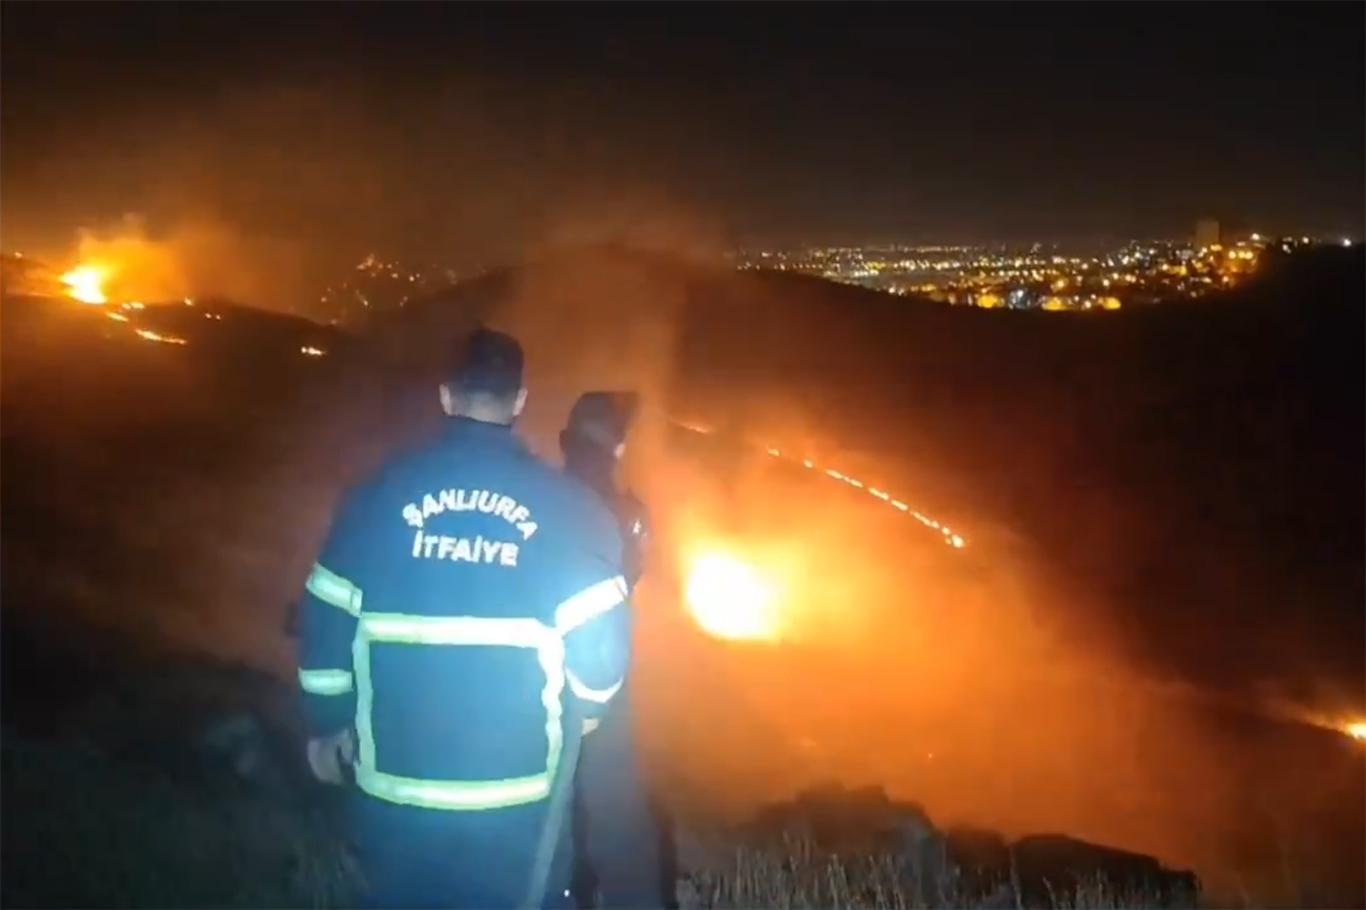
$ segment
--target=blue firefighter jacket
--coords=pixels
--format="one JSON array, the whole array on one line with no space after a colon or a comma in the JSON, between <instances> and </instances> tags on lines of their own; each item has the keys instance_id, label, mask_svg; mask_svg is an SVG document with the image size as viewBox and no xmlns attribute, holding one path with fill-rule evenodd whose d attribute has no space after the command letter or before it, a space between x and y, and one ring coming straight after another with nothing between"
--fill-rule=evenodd
<instances>
[{"instance_id":1,"label":"blue firefighter jacket","mask_svg":"<svg viewBox=\"0 0 1366 910\"><path fill-rule=\"evenodd\" d=\"M547 804L569 738L582 736L579 720L599 717L622 684L630 656L630 625L620 535L613 515L594 495L533 456L507 427L454 418L437 443L394 460L344 498L325 546L307 581L301 616L298 661L310 725L317 736L353 727L356 737L355 783L376 800L443 813L470 813Z\"/></svg>"}]
</instances>

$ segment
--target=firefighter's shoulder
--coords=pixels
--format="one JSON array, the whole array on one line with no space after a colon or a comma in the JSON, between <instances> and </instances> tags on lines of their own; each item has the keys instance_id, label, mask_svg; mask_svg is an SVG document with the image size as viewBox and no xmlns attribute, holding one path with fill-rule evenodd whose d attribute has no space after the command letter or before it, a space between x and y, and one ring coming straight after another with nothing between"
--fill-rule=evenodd
<instances>
[{"instance_id":1,"label":"firefighter's shoulder","mask_svg":"<svg viewBox=\"0 0 1366 910\"><path fill-rule=\"evenodd\" d=\"M595 546L606 544L618 539L617 520L609 505L588 487L566 474L558 468L528 452L518 468L527 473L528 480L538 499L543 498L547 516L553 516L556 528L572 538L573 542Z\"/></svg>"},{"instance_id":2,"label":"firefighter's shoulder","mask_svg":"<svg viewBox=\"0 0 1366 910\"><path fill-rule=\"evenodd\" d=\"M622 541L617 518L608 503L586 486L568 476L557 467L528 453L521 469L526 471L547 531L543 549L552 562L576 577L582 570L595 577L605 569L620 571L622 563Z\"/></svg>"}]
</instances>

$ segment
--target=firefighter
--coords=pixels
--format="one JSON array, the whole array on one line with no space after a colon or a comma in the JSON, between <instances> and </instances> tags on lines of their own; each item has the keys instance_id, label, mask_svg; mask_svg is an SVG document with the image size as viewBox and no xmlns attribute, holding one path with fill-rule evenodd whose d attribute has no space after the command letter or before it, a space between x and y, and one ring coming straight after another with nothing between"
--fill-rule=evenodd
<instances>
[{"instance_id":1,"label":"firefighter","mask_svg":"<svg viewBox=\"0 0 1366 910\"><path fill-rule=\"evenodd\" d=\"M643 503L632 493L618 489L616 474L618 464L625 451L626 441L638 408L638 397L635 393L589 392L579 396L572 409L567 425L560 435L560 445L566 472L594 492L612 511L622 532L624 550L623 559L629 587L633 590L643 573L644 554L650 533L649 513Z\"/></svg>"},{"instance_id":2,"label":"firefighter","mask_svg":"<svg viewBox=\"0 0 1366 910\"><path fill-rule=\"evenodd\" d=\"M480 329L467 339L459 366L440 388L441 405L450 420L432 444L391 460L346 496L305 589L299 643L300 677L312 731L308 757L320 779L341 783L347 766L355 780L347 802L370 907L520 908L570 906L570 864L556 846L572 825L572 786L584 721L600 718L623 682L630 651L630 620L618 529L609 510L585 489L531 454L511 431L526 399L521 346L508 336Z\"/></svg>"},{"instance_id":3,"label":"firefighter","mask_svg":"<svg viewBox=\"0 0 1366 910\"><path fill-rule=\"evenodd\" d=\"M653 893L655 906L676 907L671 826L650 800L637 749L628 686L618 695L611 714L586 737L575 797L583 809L575 813L573 894L579 907L625 908L639 905L640 893ZM628 587L633 591L644 570L645 550L650 531L648 511L635 495L619 489L615 475L639 404L635 393L588 392L575 402L560 441L566 471L598 495L616 515L625 550L623 559Z\"/></svg>"}]
</instances>

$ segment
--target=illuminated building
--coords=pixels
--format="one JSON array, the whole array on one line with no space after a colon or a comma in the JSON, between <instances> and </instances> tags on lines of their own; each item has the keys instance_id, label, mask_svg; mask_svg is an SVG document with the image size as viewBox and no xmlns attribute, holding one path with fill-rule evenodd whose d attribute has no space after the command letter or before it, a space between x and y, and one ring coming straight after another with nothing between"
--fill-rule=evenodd
<instances>
[{"instance_id":1,"label":"illuminated building","mask_svg":"<svg viewBox=\"0 0 1366 910\"><path fill-rule=\"evenodd\" d=\"M1196 223L1194 239L1194 246L1199 249L1221 245L1221 231L1219 222L1214 219L1201 219Z\"/></svg>"}]
</instances>

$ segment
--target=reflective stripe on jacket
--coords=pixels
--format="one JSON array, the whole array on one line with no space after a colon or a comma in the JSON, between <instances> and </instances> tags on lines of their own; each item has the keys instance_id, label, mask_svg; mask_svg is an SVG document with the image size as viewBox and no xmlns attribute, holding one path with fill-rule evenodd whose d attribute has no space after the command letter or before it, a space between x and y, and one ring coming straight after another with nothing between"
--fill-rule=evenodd
<instances>
[{"instance_id":1,"label":"reflective stripe on jacket","mask_svg":"<svg viewBox=\"0 0 1366 910\"><path fill-rule=\"evenodd\" d=\"M368 794L391 802L438 810L487 810L534 803L550 795L568 737L582 735L564 720L567 699L576 699L578 716L598 715L622 685L629 657L629 615L619 536L613 516L593 495L534 458L506 428L457 419L439 445L391 464L345 498L326 545L305 586L299 646L300 683L317 734L354 727L357 743L355 782Z\"/></svg>"}]
</instances>

